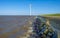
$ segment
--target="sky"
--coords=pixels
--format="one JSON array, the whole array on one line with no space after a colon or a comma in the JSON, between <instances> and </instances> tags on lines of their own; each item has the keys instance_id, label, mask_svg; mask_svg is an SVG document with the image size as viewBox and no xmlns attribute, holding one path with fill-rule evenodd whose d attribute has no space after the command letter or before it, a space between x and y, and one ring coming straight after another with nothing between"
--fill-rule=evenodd
<instances>
[{"instance_id":1,"label":"sky","mask_svg":"<svg viewBox=\"0 0 60 38\"><path fill-rule=\"evenodd\" d=\"M60 13L60 0L0 0L0 15L30 15L30 3L31 5L31 15L35 15L48 14Z\"/></svg>"}]
</instances>

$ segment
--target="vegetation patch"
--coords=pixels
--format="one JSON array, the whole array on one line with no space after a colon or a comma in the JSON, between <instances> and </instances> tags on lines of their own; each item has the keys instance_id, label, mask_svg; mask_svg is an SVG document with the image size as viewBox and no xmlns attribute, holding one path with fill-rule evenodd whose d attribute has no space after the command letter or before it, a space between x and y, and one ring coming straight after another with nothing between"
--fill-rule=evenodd
<instances>
[{"instance_id":1,"label":"vegetation patch","mask_svg":"<svg viewBox=\"0 0 60 38\"><path fill-rule=\"evenodd\" d=\"M45 15L41 15L44 16L60 16L60 14L43 14Z\"/></svg>"}]
</instances>

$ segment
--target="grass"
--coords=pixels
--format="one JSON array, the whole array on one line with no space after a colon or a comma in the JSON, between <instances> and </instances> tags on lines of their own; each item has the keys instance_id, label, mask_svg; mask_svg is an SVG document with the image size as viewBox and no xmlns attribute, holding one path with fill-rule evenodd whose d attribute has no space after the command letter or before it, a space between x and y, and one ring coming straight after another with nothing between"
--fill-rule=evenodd
<instances>
[{"instance_id":1,"label":"grass","mask_svg":"<svg viewBox=\"0 0 60 38\"><path fill-rule=\"evenodd\" d=\"M45 15L41 15L44 16L60 16L60 14L43 14Z\"/></svg>"}]
</instances>

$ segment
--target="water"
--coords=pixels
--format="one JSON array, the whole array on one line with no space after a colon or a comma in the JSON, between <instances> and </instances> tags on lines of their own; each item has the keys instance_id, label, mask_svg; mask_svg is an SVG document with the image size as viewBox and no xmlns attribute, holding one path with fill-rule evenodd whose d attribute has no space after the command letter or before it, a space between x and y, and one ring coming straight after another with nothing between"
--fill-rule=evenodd
<instances>
[{"instance_id":1,"label":"water","mask_svg":"<svg viewBox=\"0 0 60 38\"><path fill-rule=\"evenodd\" d=\"M21 35L25 33L27 30L21 29L21 28L25 26L29 26L29 25L28 21L32 21L34 18L34 16L0 16L0 38L16 38ZM5 35L6 35L6 36L5 37Z\"/></svg>"},{"instance_id":2,"label":"water","mask_svg":"<svg viewBox=\"0 0 60 38\"><path fill-rule=\"evenodd\" d=\"M60 23L55 23L57 22L59 21L55 21L54 23L54 19L53 21L50 21L51 27L56 31L57 31L58 38L60 38Z\"/></svg>"}]
</instances>

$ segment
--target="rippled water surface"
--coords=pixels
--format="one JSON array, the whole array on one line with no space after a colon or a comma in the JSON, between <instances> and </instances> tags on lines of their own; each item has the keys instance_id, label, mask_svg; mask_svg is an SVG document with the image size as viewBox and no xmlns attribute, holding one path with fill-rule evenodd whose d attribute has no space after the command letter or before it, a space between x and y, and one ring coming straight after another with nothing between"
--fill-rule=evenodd
<instances>
[{"instance_id":1,"label":"rippled water surface","mask_svg":"<svg viewBox=\"0 0 60 38\"><path fill-rule=\"evenodd\" d=\"M33 15L32 17L30 16L0 16L0 38L17 38L25 32L27 31L21 28L30 24L27 22L32 20L30 19L33 19Z\"/></svg>"}]
</instances>

